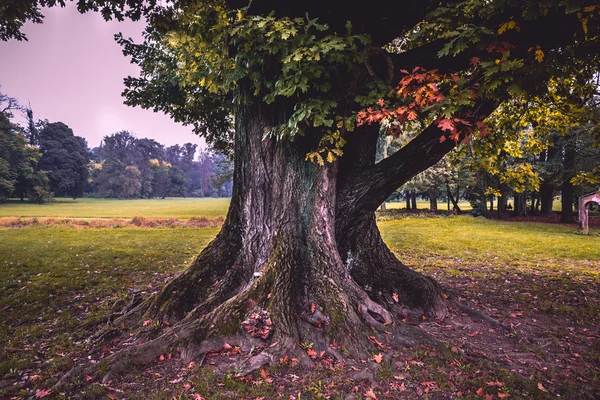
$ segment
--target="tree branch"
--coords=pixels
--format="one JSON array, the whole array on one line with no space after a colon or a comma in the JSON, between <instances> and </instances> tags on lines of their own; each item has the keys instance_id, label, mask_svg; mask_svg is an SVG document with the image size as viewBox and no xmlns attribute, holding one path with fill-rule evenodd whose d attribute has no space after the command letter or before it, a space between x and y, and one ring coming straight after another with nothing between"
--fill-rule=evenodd
<instances>
[{"instance_id":1,"label":"tree branch","mask_svg":"<svg viewBox=\"0 0 600 400\"><path fill-rule=\"evenodd\" d=\"M346 209L343 213L352 213L358 217L363 214L375 211L396 189L421 172L432 166L440 160L458 144L452 140L439 141L444 132L433 123L425 129L405 146L389 157L376 164L357 173L353 178L348 180L339 193L338 200L344 202ZM501 101L483 101L475 113L476 117L487 116L496 109ZM344 199L352 199L352 201L344 201Z\"/></svg>"}]
</instances>

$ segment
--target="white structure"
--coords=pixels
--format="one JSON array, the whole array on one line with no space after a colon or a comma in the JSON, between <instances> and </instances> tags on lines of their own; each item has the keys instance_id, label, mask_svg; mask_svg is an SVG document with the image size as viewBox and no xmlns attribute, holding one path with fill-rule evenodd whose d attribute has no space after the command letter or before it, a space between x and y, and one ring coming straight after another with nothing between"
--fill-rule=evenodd
<instances>
[{"instance_id":1,"label":"white structure","mask_svg":"<svg viewBox=\"0 0 600 400\"><path fill-rule=\"evenodd\" d=\"M588 211L589 203L594 202L600 204L600 192L596 193L592 193L580 197L578 203L579 225L585 235L589 233L588 220Z\"/></svg>"}]
</instances>

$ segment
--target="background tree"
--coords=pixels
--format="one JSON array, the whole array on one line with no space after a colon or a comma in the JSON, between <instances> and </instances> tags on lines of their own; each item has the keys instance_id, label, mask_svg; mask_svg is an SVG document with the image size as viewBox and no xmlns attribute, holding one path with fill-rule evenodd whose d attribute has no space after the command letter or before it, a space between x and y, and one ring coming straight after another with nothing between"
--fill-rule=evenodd
<instances>
[{"instance_id":1,"label":"background tree","mask_svg":"<svg viewBox=\"0 0 600 400\"><path fill-rule=\"evenodd\" d=\"M29 146L21 128L9 120L13 116L12 111L20 109L16 100L0 93L0 139L0 201L5 201L12 196L18 197L23 201L26 197L35 202L40 203L48 201L52 198L49 188L48 179L45 173L41 171L38 165L41 155L35 147Z\"/></svg>"},{"instance_id":2,"label":"background tree","mask_svg":"<svg viewBox=\"0 0 600 400\"><path fill-rule=\"evenodd\" d=\"M154 169L151 163L152 160L157 160L162 161L164 157L164 146L152 139L143 138L139 138L134 141L133 150L133 161L140 172L141 190L140 196L143 198L152 198L154 191L153 183L154 181Z\"/></svg>"},{"instance_id":3,"label":"background tree","mask_svg":"<svg viewBox=\"0 0 600 400\"><path fill-rule=\"evenodd\" d=\"M87 143L83 138L76 136L68 126L61 122L47 124L38 134L37 139L42 156L39 162L39 166L42 170L47 171L51 189L55 196L68 196L74 199L83 195L88 178L88 171L89 157Z\"/></svg>"}]
</instances>

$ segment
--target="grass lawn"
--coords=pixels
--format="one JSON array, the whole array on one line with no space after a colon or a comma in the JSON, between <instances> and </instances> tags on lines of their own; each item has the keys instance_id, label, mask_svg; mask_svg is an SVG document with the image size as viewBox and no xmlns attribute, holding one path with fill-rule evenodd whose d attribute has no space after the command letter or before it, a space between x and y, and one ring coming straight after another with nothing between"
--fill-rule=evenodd
<instances>
[{"instance_id":1,"label":"grass lawn","mask_svg":"<svg viewBox=\"0 0 600 400\"><path fill-rule=\"evenodd\" d=\"M76 392L52 393L46 398L193 399L196 393L207 399L343 399L352 392L357 400L370 398L370 390L378 399L449 398L499 398L544 398L591 399L600 387L600 231L592 228L590 237L576 234L576 226L491 221L469 217L425 217L416 215L395 220L383 220L378 222L385 240L403 262L432 276L473 307L512 327L510 333L453 309L442 322L422 321L422 330L442 342L442 347L423 346L395 351L381 363L372 388L370 379L348 379L349 367L326 358L309 370L291 363L274 366L250 377L216 376L210 368L184 366L166 360L132 372L107 386L90 376ZM182 268L217 234L219 228L88 228L35 226L15 229L0 228L0 378L0 398L30 398L43 393L91 347L84 340L99 330L101 318L126 305L134 291L148 296ZM179 218L222 215L226 207L225 199L178 199L163 201L162 211L152 210L145 202L161 204L161 200L112 201L85 200L80 203L90 211L68 211L67 202L47 206L19 205L0 206L0 213L12 207L45 216L43 209L73 217L125 217L138 216L173 217L167 209L174 209ZM202 201L207 210L190 210ZM137 208L122 205L130 203L142 205Z\"/></svg>"},{"instance_id":2,"label":"grass lawn","mask_svg":"<svg viewBox=\"0 0 600 400\"><path fill-rule=\"evenodd\" d=\"M212 218L226 215L230 199L226 198L178 198L156 199L141 199L129 200L84 198L75 200L67 198L57 198L54 202L41 205L13 200L7 203L0 203L0 217L57 217L80 218L131 218L137 216L156 218L173 218L186 219L198 216L203 216Z\"/></svg>"}]
</instances>

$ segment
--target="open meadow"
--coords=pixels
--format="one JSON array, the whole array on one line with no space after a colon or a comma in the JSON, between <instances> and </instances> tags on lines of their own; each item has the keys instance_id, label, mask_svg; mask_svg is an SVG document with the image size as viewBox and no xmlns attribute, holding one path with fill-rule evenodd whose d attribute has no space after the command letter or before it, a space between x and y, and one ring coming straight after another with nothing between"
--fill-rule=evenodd
<instances>
[{"instance_id":1,"label":"open meadow","mask_svg":"<svg viewBox=\"0 0 600 400\"><path fill-rule=\"evenodd\" d=\"M158 290L168 279L185 268L218 232L218 226L192 227L172 221L204 217L208 221L223 221L228 199L111 200L80 199L76 201L62 200L48 205L0 204L0 221L11 219L13 227L0 227L0 398L149 399L360 399L467 398L511 399L538 398L597 399L600 394L600 230L592 227L590 236L579 235L576 225L499 221L463 216L404 215L394 212L380 214L378 223L386 243L404 263L439 280L450 296L457 296L466 307L451 306L447 317L441 321L407 320L437 340L428 345L398 349L384 356L374 347L373 358L350 365L326 355L316 355L314 367L303 367L293 358L249 376L238 376L235 370L219 376L210 367L212 357L224 354L210 354L203 363L180 365L177 354L165 354L143 370L131 365L129 372L106 384L97 376L85 376L74 389L63 392L52 389L57 380L93 346L86 340L106 325L108 316L124 308L134 296L144 297ZM103 225L69 224L68 219L107 218L117 222ZM377 374L361 373L361 365L376 365ZM98 357L99 364L111 350L109 343ZM245 357L233 348L225 356ZM152 223L167 218L168 224ZM53 217L47 225L43 223L45 217Z\"/></svg>"}]
</instances>

